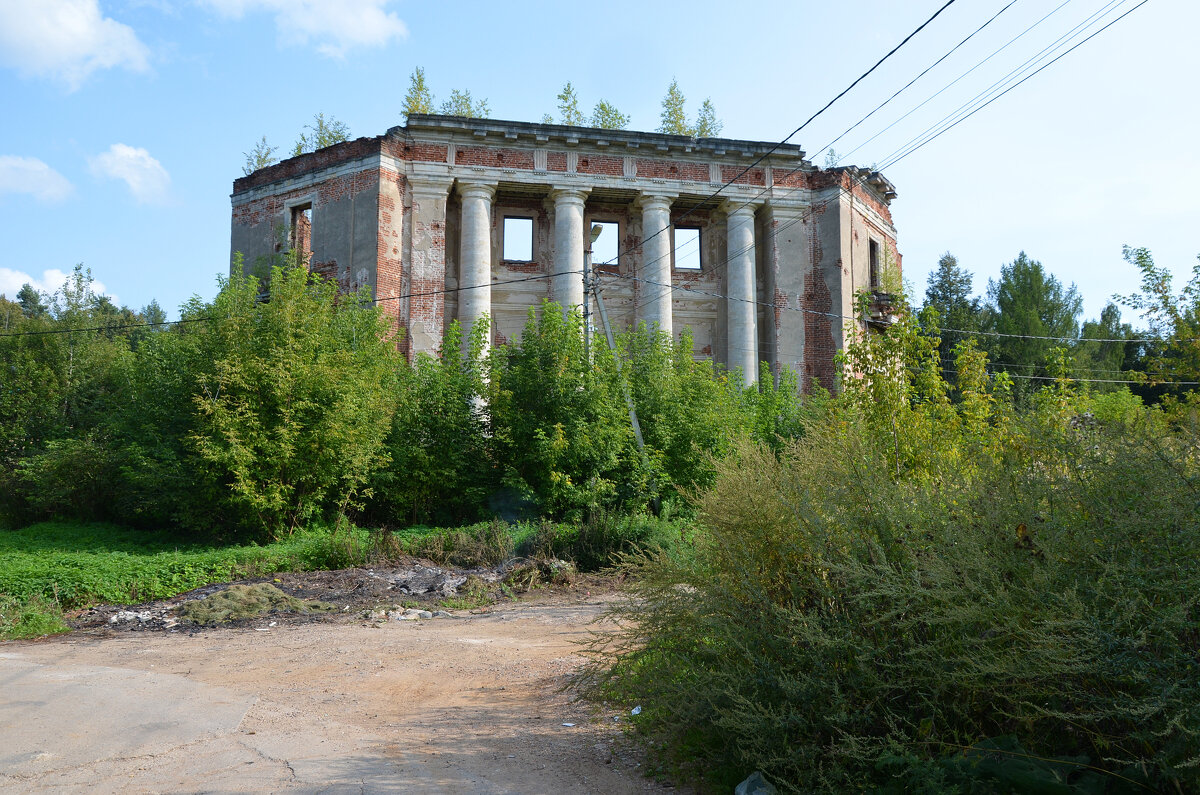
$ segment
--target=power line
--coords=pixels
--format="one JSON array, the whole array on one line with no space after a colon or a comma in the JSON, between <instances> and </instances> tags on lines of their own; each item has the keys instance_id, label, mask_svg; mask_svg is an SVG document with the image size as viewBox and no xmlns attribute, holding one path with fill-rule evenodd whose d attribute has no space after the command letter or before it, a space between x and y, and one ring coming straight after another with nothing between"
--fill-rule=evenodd
<instances>
[{"instance_id":1,"label":"power line","mask_svg":"<svg viewBox=\"0 0 1200 795\"><path fill-rule=\"evenodd\" d=\"M1064 1L993 52L960 75L955 79L917 105L859 145L840 157L838 161L844 160L886 132L975 71L1001 52L1041 25L1050 17L1069 4L1073 0Z\"/></svg>"},{"instance_id":2,"label":"power line","mask_svg":"<svg viewBox=\"0 0 1200 795\"><path fill-rule=\"evenodd\" d=\"M969 113L907 151L901 157L887 163L884 167L890 166L899 160L920 149L940 136L994 102L1092 39L1146 4L1149 0L1142 1L1054 58L989 100L973 110Z\"/></svg>"},{"instance_id":3,"label":"power line","mask_svg":"<svg viewBox=\"0 0 1200 795\"><path fill-rule=\"evenodd\" d=\"M948 0L938 10L915 29L871 67L792 132L744 168L730 180L724 183L704 200L686 211L674 222L657 231L637 244L617 254L613 261L598 264L605 265L617 264L621 255L627 254L676 225L679 221L688 217L700 207L717 198L722 192L736 183L742 177L798 134L886 61L957 0Z\"/></svg>"},{"instance_id":4,"label":"power line","mask_svg":"<svg viewBox=\"0 0 1200 795\"><path fill-rule=\"evenodd\" d=\"M1028 75L1019 82L1011 86L1002 93L994 97L984 104L977 108L969 114L960 119L931 138L925 141L921 144L906 151L888 162L885 166L881 166L876 172L882 168L894 165L913 153L937 137L941 134L980 110L988 104L1007 93L1066 55L1117 22L1142 5L1149 0L1143 0L1139 4L1125 13L1111 21L1106 25L1055 58L1034 72ZM1069 33L1064 36L1059 38L1055 43L1046 48L1031 60L1035 60L1048 50L1055 46L1067 36L1071 35L1081 27L1088 25L1098 15L1104 13L1112 7L1114 3L1118 3L1125 2L1125 0L1111 0L1101 10L1090 15L1081 23L1075 26ZM1054 9L1048 14L1044 16L1012 40L994 52L962 76L954 81L955 82L970 72L1018 39L1043 22L1050 16L1067 4L1071 0L1067 0ZM666 297L673 294L675 290L680 288L672 284L669 289L664 293L660 293L646 303L640 304L635 300L632 307L623 314L628 314L635 311L639 305L643 308ZM743 207L748 205L764 195L773 188L769 187L764 187L761 191L752 198L748 200L741 205ZM737 255L730 255L713 269L714 272L726 266ZM812 215L811 211L787 224L788 227L806 219ZM787 196L799 189L801 186L795 186L784 193L783 196ZM1027 61L1021 66L1009 73L1010 75L1021 70L1026 65L1031 61ZM946 329L948 331L959 331L962 333L980 333L975 331ZM865 181L861 178L854 178L858 185L864 185ZM784 178L794 173L800 168L797 167L786 173ZM902 151L908 143L893 152L893 154ZM775 230L776 234L786 227L781 227ZM1073 341L1073 339L1059 338L1063 341ZM1123 341L1121 340L1095 340L1098 341ZM617 274L626 278L628 276L624 274ZM885 131L895 124L893 121L893 125L888 126ZM739 254L746 252L743 249ZM853 185L850 192L852 196ZM845 192L844 187L840 191ZM998 82L1003 82L1005 78Z\"/></svg>"},{"instance_id":5,"label":"power line","mask_svg":"<svg viewBox=\"0 0 1200 795\"><path fill-rule=\"evenodd\" d=\"M814 155L818 155L832 146L892 101L930 71L940 64L972 38L986 28L1002 14L1019 0L1011 0L985 22L906 84L831 141L815 151Z\"/></svg>"}]
</instances>

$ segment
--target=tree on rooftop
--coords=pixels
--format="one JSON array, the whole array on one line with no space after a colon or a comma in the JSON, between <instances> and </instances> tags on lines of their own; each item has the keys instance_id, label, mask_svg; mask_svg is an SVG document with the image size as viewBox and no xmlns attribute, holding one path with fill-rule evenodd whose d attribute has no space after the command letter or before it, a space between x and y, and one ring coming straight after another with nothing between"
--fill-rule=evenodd
<instances>
[{"instance_id":1,"label":"tree on rooftop","mask_svg":"<svg viewBox=\"0 0 1200 795\"><path fill-rule=\"evenodd\" d=\"M592 127L607 129L625 129L628 125L631 118L627 115L622 113L612 104L602 99L595 105L590 121Z\"/></svg>"},{"instance_id":2,"label":"tree on rooftop","mask_svg":"<svg viewBox=\"0 0 1200 795\"><path fill-rule=\"evenodd\" d=\"M260 169L275 164L279 160L274 154L278 147L269 146L265 134L249 153L243 153L246 159L243 168L243 173L247 176Z\"/></svg>"},{"instance_id":3,"label":"tree on rooftop","mask_svg":"<svg viewBox=\"0 0 1200 795\"><path fill-rule=\"evenodd\" d=\"M314 115L313 123L306 125L294 147L292 153L293 157L347 141L350 136L350 131L347 125L331 116L326 117L322 111Z\"/></svg>"},{"instance_id":4,"label":"tree on rooftop","mask_svg":"<svg viewBox=\"0 0 1200 795\"><path fill-rule=\"evenodd\" d=\"M657 132L668 134L691 135L693 131L687 122L685 110L686 99L679 87L674 77L662 101L661 122Z\"/></svg>"},{"instance_id":5,"label":"tree on rooftop","mask_svg":"<svg viewBox=\"0 0 1200 795\"><path fill-rule=\"evenodd\" d=\"M719 136L723 128L723 123L716 117L715 108L710 98L706 98L702 104L693 127L693 135L698 138Z\"/></svg>"},{"instance_id":6,"label":"tree on rooftop","mask_svg":"<svg viewBox=\"0 0 1200 795\"><path fill-rule=\"evenodd\" d=\"M449 99L442 103L441 112L444 115L457 116L471 118L488 118L490 114L487 99L474 100L469 90L461 91L453 88Z\"/></svg>"},{"instance_id":7,"label":"tree on rooftop","mask_svg":"<svg viewBox=\"0 0 1200 795\"><path fill-rule=\"evenodd\" d=\"M560 124L575 126L582 126L586 123L585 118L579 108L578 97L572 84L569 80L557 96L560 119Z\"/></svg>"},{"instance_id":8,"label":"tree on rooftop","mask_svg":"<svg viewBox=\"0 0 1200 795\"><path fill-rule=\"evenodd\" d=\"M435 112L434 99L432 94L426 83L424 69L417 66L410 77L410 87L405 97L403 111L406 118L413 114L431 114Z\"/></svg>"}]
</instances>

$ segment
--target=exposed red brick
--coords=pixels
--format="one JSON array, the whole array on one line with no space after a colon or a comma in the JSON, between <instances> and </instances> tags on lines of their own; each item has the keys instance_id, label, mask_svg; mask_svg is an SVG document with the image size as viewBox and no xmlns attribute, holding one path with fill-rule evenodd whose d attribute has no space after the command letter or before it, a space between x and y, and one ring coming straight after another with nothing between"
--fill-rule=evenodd
<instances>
[{"instance_id":1,"label":"exposed red brick","mask_svg":"<svg viewBox=\"0 0 1200 795\"><path fill-rule=\"evenodd\" d=\"M765 185L765 169L761 168L751 168L747 170L744 167L721 165L721 179L723 183L730 183L763 186ZM745 173L741 173L744 169Z\"/></svg>"},{"instance_id":2,"label":"exposed red brick","mask_svg":"<svg viewBox=\"0 0 1200 795\"><path fill-rule=\"evenodd\" d=\"M455 161L456 165L484 166L502 168L533 169L534 165L533 151L507 148L475 147L463 147L456 150Z\"/></svg>"},{"instance_id":3,"label":"exposed red brick","mask_svg":"<svg viewBox=\"0 0 1200 795\"><path fill-rule=\"evenodd\" d=\"M636 176L648 178L708 182L710 178L709 164L684 161L662 160L646 160L640 159L636 161Z\"/></svg>"},{"instance_id":4,"label":"exposed red brick","mask_svg":"<svg viewBox=\"0 0 1200 795\"><path fill-rule=\"evenodd\" d=\"M585 174L598 174L621 177L624 173L624 162L622 157L616 157L589 155L581 155L578 160L577 172Z\"/></svg>"}]
</instances>

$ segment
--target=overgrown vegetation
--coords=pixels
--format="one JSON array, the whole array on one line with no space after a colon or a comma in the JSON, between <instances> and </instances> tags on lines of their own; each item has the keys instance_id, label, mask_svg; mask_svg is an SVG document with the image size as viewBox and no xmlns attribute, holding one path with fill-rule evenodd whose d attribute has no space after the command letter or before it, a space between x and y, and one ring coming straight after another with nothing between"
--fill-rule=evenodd
<instances>
[{"instance_id":1,"label":"overgrown vegetation","mask_svg":"<svg viewBox=\"0 0 1200 795\"><path fill-rule=\"evenodd\" d=\"M1192 564L1200 550L1200 438L1195 400L1173 410L1149 409L1127 392L1087 395L1064 378L1034 395L1026 411L1015 408L1009 381L987 378L986 357L969 342L956 349L956 402L939 366L938 338L922 335L910 317L886 334L862 340L847 349L845 392L777 453L747 440L719 465L716 483L699 496L700 527L693 556L651 554L627 558L636 601L624 610L623 634L599 641L593 680L607 696L643 706L636 725L683 768L729 785L757 768L786 789L797 791L1012 792L1193 791L1200 782L1200 631L1200 574Z\"/></svg>"}]
</instances>

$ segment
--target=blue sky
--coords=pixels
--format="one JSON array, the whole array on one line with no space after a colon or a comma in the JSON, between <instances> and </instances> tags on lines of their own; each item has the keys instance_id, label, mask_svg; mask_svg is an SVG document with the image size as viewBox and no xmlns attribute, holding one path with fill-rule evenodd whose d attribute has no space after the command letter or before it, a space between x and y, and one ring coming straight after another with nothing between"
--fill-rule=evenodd
<instances>
[{"instance_id":1,"label":"blue sky","mask_svg":"<svg viewBox=\"0 0 1200 795\"><path fill-rule=\"evenodd\" d=\"M534 120L555 109L555 94L571 79L586 111L602 97L632 116L631 128L653 130L666 87L675 76L693 111L710 96L729 137L779 141L939 8L945 0L845 0L841 2L438 3L377 0L0 0L0 259L0 292L11 294L26 280L52 291L70 267L82 262L115 299L136 308L155 298L172 314L191 294L212 297L229 255L229 193L247 152L262 135L286 151L318 110L347 123L353 135L372 136L402 122L400 107L413 67L422 66L439 101L458 87L488 100L494 118ZM977 293L1022 249L1084 295L1086 316L1096 316L1111 294L1136 290L1138 275L1121 260L1121 244L1145 246L1184 279L1200 253L1197 212L1200 49L1194 43L1200 5L1186 0L1150 0L1145 6L923 148L884 170L901 194L893 207L907 279L922 296L928 272L947 249L975 274ZM845 162L883 163L894 150L1096 13L1084 36L1138 3L1133 0L1018 0L990 25L834 147L846 153L881 132ZM822 164L822 147L1000 10L1008 0L959 0L880 69L794 139ZM1046 20L893 127L886 127L1053 10Z\"/></svg>"}]
</instances>

